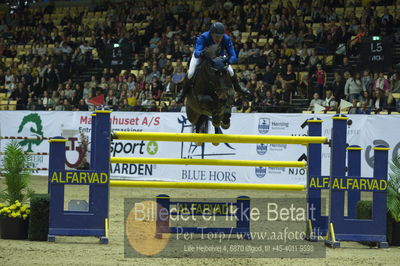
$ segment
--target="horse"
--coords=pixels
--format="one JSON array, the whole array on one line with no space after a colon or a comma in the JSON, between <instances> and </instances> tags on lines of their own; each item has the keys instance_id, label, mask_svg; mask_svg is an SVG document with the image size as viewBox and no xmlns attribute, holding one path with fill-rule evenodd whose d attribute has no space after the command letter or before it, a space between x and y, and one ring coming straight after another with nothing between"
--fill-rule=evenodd
<instances>
[{"instance_id":1,"label":"horse","mask_svg":"<svg viewBox=\"0 0 400 266\"><path fill-rule=\"evenodd\" d=\"M186 112L188 119L192 125L193 132L200 133L208 133L208 122L210 117L216 134L222 133L221 129L228 129L230 125L231 109L233 104L234 94L231 79L227 70L228 66L224 58L218 56L219 48L216 44L206 48L204 54L204 58L201 63L197 66L196 72L193 78L193 85L186 97Z\"/></svg>"}]
</instances>

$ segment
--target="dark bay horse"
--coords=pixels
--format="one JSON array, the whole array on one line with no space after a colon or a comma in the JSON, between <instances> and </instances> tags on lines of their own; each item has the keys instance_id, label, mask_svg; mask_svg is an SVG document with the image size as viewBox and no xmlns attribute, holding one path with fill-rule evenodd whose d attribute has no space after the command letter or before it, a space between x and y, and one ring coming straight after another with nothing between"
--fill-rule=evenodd
<instances>
[{"instance_id":1,"label":"dark bay horse","mask_svg":"<svg viewBox=\"0 0 400 266\"><path fill-rule=\"evenodd\" d=\"M223 58L217 56L219 51L217 44L206 48L205 53L205 57L199 65L193 78L193 86L187 95L186 100L186 114L193 127L193 132L200 133L208 133L208 122L210 117L216 133L222 133L220 127L227 130L230 126L231 109L233 104L233 89L231 79L227 70L228 65L224 62Z\"/></svg>"}]
</instances>

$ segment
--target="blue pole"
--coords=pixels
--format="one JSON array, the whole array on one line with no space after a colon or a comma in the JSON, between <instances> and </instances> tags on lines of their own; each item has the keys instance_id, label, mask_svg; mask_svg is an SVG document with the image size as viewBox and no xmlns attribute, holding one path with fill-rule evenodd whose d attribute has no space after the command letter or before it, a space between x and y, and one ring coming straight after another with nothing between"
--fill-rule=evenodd
<instances>
[{"instance_id":1,"label":"blue pole","mask_svg":"<svg viewBox=\"0 0 400 266\"><path fill-rule=\"evenodd\" d=\"M52 156L49 156L49 165L48 188L48 192L50 196L49 221L48 241L54 242L57 228L63 219L64 207L64 184L56 182L51 182L52 178L58 179L57 172L65 170L66 152L65 154L66 139L62 137L56 137L50 140L49 139L50 144L49 153Z\"/></svg>"},{"instance_id":2,"label":"blue pole","mask_svg":"<svg viewBox=\"0 0 400 266\"><path fill-rule=\"evenodd\" d=\"M381 236L385 240L378 242L378 246L384 248L388 247L386 235L387 231L387 189L383 190L373 191L373 200L372 219L377 222L375 227L374 225L374 233ZM382 145L374 146L374 164L373 177L376 178L382 182L387 182L388 178L388 154L389 148Z\"/></svg>"},{"instance_id":3,"label":"blue pole","mask_svg":"<svg viewBox=\"0 0 400 266\"><path fill-rule=\"evenodd\" d=\"M307 177L307 190L308 216L307 235L308 233L307 240L316 240L316 237L322 235L326 235L327 231L328 217L321 215L322 211L321 192L321 188L317 187L310 187L311 180L314 178L321 177L322 159L322 144L309 144L307 151L308 170ZM308 125L308 136L322 136L322 120L318 119L311 119L307 121Z\"/></svg>"},{"instance_id":4,"label":"blue pole","mask_svg":"<svg viewBox=\"0 0 400 266\"><path fill-rule=\"evenodd\" d=\"M347 175L349 177L361 177L361 150L362 150L359 146L355 145L352 145L347 148L348 163L347 164L348 168ZM356 219L356 210L358 201L360 201L361 196L361 192L358 190L349 190L348 192L347 190L348 200L347 208L348 210L348 214L347 218Z\"/></svg>"},{"instance_id":5,"label":"blue pole","mask_svg":"<svg viewBox=\"0 0 400 266\"><path fill-rule=\"evenodd\" d=\"M330 187L332 186L332 182L334 178L338 178L346 176L346 154L347 126L347 122L348 118L345 116L333 116L333 122L331 144L331 162ZM334 223L336 220L343 219L344 213L344 190L334 189L330 188L330 211L331 209L330 218L330 223Z\"/></svg>"}]
</instances>

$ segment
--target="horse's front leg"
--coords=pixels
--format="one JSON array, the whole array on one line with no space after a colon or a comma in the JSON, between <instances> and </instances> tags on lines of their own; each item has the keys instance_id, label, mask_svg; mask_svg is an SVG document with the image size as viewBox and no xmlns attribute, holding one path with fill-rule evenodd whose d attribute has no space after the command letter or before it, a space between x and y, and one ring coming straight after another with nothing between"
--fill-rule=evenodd
<instances>
[{"instance_id":1,"label":"horse's front leg","mask_svg":"<svg viewBox=\"0 0 400 266\"><path fill-rule=\"evenodd\" d=\"M218 129L221 125L221 118L220 114L216 113L213 113L212 116L212 123L214 127L218 127Z\"/></svg>"},{"instance_id":2,"label":"horse's front leg","mask_svg":"<svg viewBox=\"0 0 400 266\"><path fill-rule=\"evenodd\" d=\"M221 126L223 129L228 129L230 126L230 120L231 114L230 110L226 110L223 115L222 119Z\"/></svg>"}]
</instances>

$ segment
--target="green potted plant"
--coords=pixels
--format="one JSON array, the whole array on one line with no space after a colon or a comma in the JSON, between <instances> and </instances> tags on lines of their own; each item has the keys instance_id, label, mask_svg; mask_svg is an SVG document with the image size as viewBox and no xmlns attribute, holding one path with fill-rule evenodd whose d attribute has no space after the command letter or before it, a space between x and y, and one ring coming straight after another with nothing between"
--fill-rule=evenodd
<instances>
[{"instance_id":1,"label":"green potted plant","mask_svg":"<svg viewBox=\"0 0 400 266\"><path fill-rule=\"evenodd\" d=\"M8 239L26 239L28 231L30 208L23 204L28 201L33 192L28 186L31 174L28 168L29 168L30 156L25 154L24 153L20 145L16 141L12 141L7 144L2 161L2 175L4 178L5 189L0 192L0 233L1 231L0 237Z\"/></svg>"},{"instance_id":2,"label":"green potted plant","mask_svg":"<svg viewBox=\"0 0 400 266\"><path fill-rule=\"evenodd\" d=\"M400 156L393 158L392 163L390 166L392 173L389 174L390 178L388 182L388 187L387 208L390 215L388 221L388 229L389 241L392 245L400 245Z\"/></svg>"}]
</instances>

